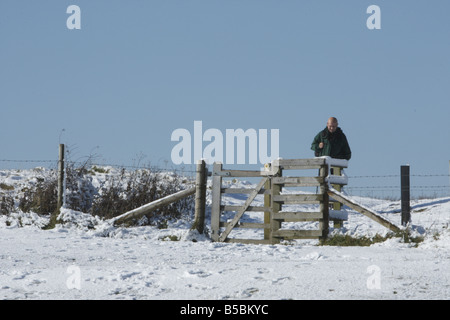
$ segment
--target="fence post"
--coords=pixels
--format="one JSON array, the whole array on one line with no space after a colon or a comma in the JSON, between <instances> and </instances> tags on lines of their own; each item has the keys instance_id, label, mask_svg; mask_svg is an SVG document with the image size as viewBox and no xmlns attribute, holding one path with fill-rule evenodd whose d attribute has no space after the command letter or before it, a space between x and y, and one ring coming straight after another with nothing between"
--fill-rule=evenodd
<instances>
[{"instance_id":1,"label":"fence post","mask_svg":"<svg viewBox=\"0 0 450 320\"><path fill-rule=\"evenodd\" d=\"M205 160L198 160L196 168L196 182L195 205L195 219L193 224L192 229L196 229L200 234L203 234L204 228L205 215L206 197L206 187L207 177L206 170L207 172Z\"/></svg>"},{"instance_id":2,"label":"fence post","mask_svg":"<svg viewBox=\"0 0 450 320\"><path fill-rule=\"evenodd\" d=\"M221 208L220 210L221 202L221 195L222 177L220 174L222 170L222 163L218 162L214 162L213 166L212 181L212 192L211 215L211 239L216 242L219 241L220 231L220 220Z\"/></svg>"},{"instance_id":3,"label":"fence post","mask_svg":"<svg viewBox=\"0 0 450 320\"><path fill-rule=\"evenodd\" d=\"M281 221L273 219L274 216L282 210L282 205L278 202L274 201L274 197L280 195L282 189L281 185L272 183L272 177L268 180L271 180L271 190L270 194L271 210L270 235L269 239L271 244L275 244L280 243L280 238L273 237L273 232L278 231L281 227ZM277 161L276 165L272 161L272 168L275 173L276 171L275 177L282 177L283 171L279 166Z\"/></svg>"},{"instance_id":4,"label":"fence post","mask_svg":"<svg viewBox=\"0 0 450 320\"><path fill-rule=\"evenodd\" d=\"M321 166L319 171L319 175L323 180L320 186L320 193L323 197L321 201L320 200L319 210L322 214L322 218L319 222L319 228L322 232L321 239L325 239L328 237L329 227L329 202L328 187L327 183L325 179L328 174L329 169L327 163Z\"/></svg>"},{"instance_id":5,"label":"fence post","mask_svg":"<svg viewBox=\"0 0 450 320\"><path fill-rule=\"evenodd\" d=\"M402 226L406 226L410 221L411 220L410 213L410 166L408 165L405 165L401 166L401 222Z\"/></svg>"},{"instance_id":6,"label":"fence post","mask_svg":"<svg viewBox=\"0 0 450 320\"><path fill-rule=\"evenodd\" d=\"M50 219L48 224L43 228L46 230L54 228L57 222L57 218L60 213L60 210L63 204L64 194L64 144L59 144L59 157L58 166L57 189L57 202L55 211L51 213Z\"/></svg>"},{"instance_id":7,"label":"fence post","mask_svg":"<svg viewBox=\"0 0 450 320\"><path fill-rule=\"evenodd\" d=\"M59 151L58 172L58 180L57 207L57 211L58 209L59 211L63 204L64 190L64 152L64 144L60 144L59 147Z\"/></svg>"},{"instance_id":8,"label":"fence post","mask_svg":"<svg viewBox=\"0 0 450 320\"><path fill-rule=\"evenodd\" d=\"M334 219L333 222L334 228L342 228L343 226L343 222L342 220ZM333 175L341 176L342 174L342 168L338 167L333 167ZM339 212L342 208L342 204L338 202L334 202L333 205L333 210L339 210ZM331 185L338 191L341 192L342 190L342 185L336 184Z\"/></svg>"},{"instance_id":9,"label":"fence post","mask_svg":"<svg viewBox=\"0 0 450 320\"><path fill-rule=\"evenodd\" d=\"M264 212L264 224L270 226L271 222L271 211L269 210ZM271 206L271 194L264 193L264 207L270 208ZM272 180L270 177L265 184L264 187L265 191L271 193L272 187L272 183L271 185ZM268 228L264 228L264 239L269 241L270 237L271 229L270 227Z\"/></svg>"}]
</instances>

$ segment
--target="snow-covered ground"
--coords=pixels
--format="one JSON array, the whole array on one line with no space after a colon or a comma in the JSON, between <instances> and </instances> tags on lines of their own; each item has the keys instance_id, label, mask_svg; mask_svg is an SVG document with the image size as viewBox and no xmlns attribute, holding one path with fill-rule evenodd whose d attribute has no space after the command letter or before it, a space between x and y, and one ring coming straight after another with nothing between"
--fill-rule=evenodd
<instances>
[{"instance_id":1,"label":"snow-covered ground","mask_svg":"<svg viewBox=\"0 0 450 320\"><path fill-rule=\"evenodd\" d=\"M450 198L435 199L412 201L412 233L426 238L416 247L396 237L369 247L350 247L318 246L317 240L306 240L274 245L254 245L211 242L208 237L189 230L192 222L192 214L177 221L170 221L167 230L149 226L127 228L113 227L110 223L84 213L63 209L61 218L65 221L52 230L42 230L48 219L35 214L18 212L7 216L0 216L0 299L156 299L160 300L249 299L444 299L450 298L450 234L448 226L450 219ZM388 230L370 219L349 209L349 218L341 229L330 228L331 233L347 234L355 237L362 236L385 235ZM351 197L356 201L378 212L393 223L400 224L400 202ZM17 173L1 171L0 182L13 186L32 178L30 171ZM238 237L256 238L261 237L257 230L247 228ZM224 202L234 204L243 199L229 196ZM255 222L257 213L253 213L245 218ZM251 186L244 182L240 186Z\"/></svg>"}]
</instances>

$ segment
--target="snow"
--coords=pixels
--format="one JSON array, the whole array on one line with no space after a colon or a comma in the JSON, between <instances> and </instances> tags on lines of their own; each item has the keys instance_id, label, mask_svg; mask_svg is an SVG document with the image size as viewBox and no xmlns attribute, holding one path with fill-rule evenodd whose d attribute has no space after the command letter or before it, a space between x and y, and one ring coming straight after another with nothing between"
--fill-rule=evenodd
<instances>
[{"instance_id":1,"label":"snow","mask_svg":"<svg viewBox=\"0 0 450 320\"><path fill-rule=\"evenodd\" d=\"M0 299L102 299L211 300L352 299L447 299L450 295L450 233L448 227L450 220L450 198L415 200L411 202L412 214L411 233L425 238L417 247L397 237L366 247L319 246L316 240L302 240L274 245L257 245L212 242L207 235L200 235L190 229L193 218L192 214L175 221L170 221L166 229L147 226L125 228L115 227L109 222L85 213L63 208L59 218L64 221L53 230L42 230L49 218L32 213L16 212L7 216L0 214ZM354 237L363 236L386 235L389 230L357 212L348 209L348 219L340 230L330 225L331 234L346 234ZM400 224L400 202L348 196L353 200L374 211L396 224ZM0 182L16 186L17 190L36 178L40 170L24 170L20 172L0 171ZM239 238L260 238L261 232L256 229L240 229L229 234ZM242 196L228 195L224 203L231 205L243 202ZM244 215L247 221L256 221L261 213L252 212ZM245 181L236 181L228 183L247 188L255 185ZM261 205L263 200L259 195L255 201ZM287 227L297 228L296 224L290 223ZM314 228L308 225L301 228Z\"/></svg>"}]
</instances>

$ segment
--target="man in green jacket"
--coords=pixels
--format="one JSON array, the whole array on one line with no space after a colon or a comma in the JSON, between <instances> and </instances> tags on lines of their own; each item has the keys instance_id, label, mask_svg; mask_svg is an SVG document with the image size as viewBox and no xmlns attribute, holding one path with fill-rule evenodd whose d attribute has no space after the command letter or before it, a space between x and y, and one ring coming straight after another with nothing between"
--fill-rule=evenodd
<instances>
[{"instance_id":1,"label":"man in green jacket","mask_svg":"<svg viewBox=\"0 0 450 320\"><path fill-rule=\"evenodd\" d=\"M329 156L332 158L349 160L351 157L351 151L346 137L342 130L338 126L338 120L334 117L330 117L327 122L327 127L316 135L310 148L315 152L315 157L325 156Z\"/></svg>"}]
</instances>

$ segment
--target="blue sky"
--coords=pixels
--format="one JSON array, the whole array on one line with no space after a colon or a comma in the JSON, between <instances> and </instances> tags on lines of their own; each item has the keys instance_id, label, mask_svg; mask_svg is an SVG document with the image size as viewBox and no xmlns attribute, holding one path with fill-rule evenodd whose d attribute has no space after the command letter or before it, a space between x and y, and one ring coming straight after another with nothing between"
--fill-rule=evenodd
<instances>
[{"instance_id":1,"label":"blue sky","mask_svg":"<svg viewBox=\"0 0 450 320\"><path fill-rule=\"evenodd\" d=\"M313 158L310 145L315 134L324 128L328 116L336 116L350 143L353 154L348 171L349 176L398 174L402 164L410 164L412 174L448 174L450 155L449 139L450 99L450 2L445 0L427 1L330 1L270 0L116 1L48 0L44 1L2 0L0 4L0 101L2 124L0 128L0 159L53 159L57 157L59 143L66 143L75 158L97 153L105 163L130 164L143 154L143 161L159 166L171 165L171 151L177 142L171 142L171 132L180 127L193 132L194 120L202 120L203 128L232 129L280 129L280 156L284 158ZM66 25L68 5L78 5L81 10L81 30L69 30ZM373 4L381 8L381 30L369 30L366 25L368 7ZM448 184L448 177L441 178L433 184Z\"/></svg>"}]
</instances>

